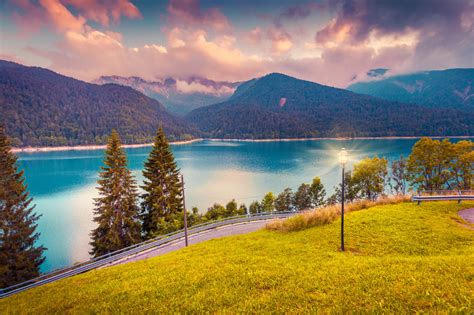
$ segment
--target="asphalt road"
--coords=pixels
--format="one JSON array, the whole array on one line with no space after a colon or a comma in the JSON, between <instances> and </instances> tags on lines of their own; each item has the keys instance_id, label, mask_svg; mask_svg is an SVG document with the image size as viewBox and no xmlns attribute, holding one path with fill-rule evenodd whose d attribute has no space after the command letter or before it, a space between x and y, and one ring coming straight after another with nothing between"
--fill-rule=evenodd
<instances>
[{"instance_id":1,"label":"asphalt road","mask_svg":"<svg viewBox=\"0 0 474 315\"><path fill-rule=\"evenodd\" d=\"M474 223L474 208L472 208L468 209L462 210L458 212L461 217L466 221L470 223Z\"/></svg>"},{"instance_id":2,"label":"asphalt road","mask_svg":"<svg viewBox=\"0 0 474 315\"><path fill-rule=\"evenodd\" d=\"M228 236L244 234L263 229L267 223L276 220L274 219L270 219L268 220L256 221L236 224L228 226L225 226L205 231L189 236L188 240L190 245L195 244L209 240ZM178 250L185 247L184 238L156 247L144 252L115 261L103 267L106 267L131 262L161 255Z\"/></svg>"}]
</instances>

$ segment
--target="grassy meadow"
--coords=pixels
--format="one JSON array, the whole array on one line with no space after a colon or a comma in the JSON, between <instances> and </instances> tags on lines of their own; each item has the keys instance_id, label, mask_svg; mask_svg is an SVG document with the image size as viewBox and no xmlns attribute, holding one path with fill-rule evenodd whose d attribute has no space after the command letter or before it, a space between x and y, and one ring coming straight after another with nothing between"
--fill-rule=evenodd
<instances>
[{"instance_id":1,"label":"grassy meadow","mask_svg":"<svg viewBox=\"0 0 474 315\"><path fill-rule=\"evenodd\" d=\"M300 312L387 311L395 313L418 312L419 311L474 313L474 225L465 223L457 214L459 210L474 207L474 202L433 202L420 204L407 202L403 203L379 205L346 214L346 252L340 253L340 221L338 217L324 224L294 231L271 230L267 229L245 235L222 238L191 246L182 250L146 260L93 271L18 294L0 301L1 314L20 313L44 314L55 313L134 313L205 312Z\"/></svg>"}]
</instances>

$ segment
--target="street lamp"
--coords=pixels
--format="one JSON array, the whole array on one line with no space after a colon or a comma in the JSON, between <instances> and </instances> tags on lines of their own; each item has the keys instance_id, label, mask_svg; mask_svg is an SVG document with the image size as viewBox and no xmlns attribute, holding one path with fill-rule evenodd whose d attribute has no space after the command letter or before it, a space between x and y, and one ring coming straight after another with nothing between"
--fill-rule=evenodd
<instances>
[{"instance_id":1,"label":"street lamp","mask_svg":"<svg viewBox=\"0 0 474 315\"><path fill-rule=\"evenodd\" d=\"M342 148L339 154L339 161L342 167L342 186L341 193L342 191L341 206L341 251L344 251L344 212L345 192L345 187L344 183L345 179L345 166L348 160L348 156L347 151L343 148Z\"/></svg>"}]
</instances>

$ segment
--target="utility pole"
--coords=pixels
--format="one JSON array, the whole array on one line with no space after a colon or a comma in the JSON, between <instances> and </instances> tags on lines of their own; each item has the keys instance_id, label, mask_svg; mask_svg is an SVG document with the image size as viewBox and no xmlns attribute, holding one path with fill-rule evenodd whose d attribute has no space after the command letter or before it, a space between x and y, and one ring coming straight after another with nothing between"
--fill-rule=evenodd
<instances>
[{"instance_id":1,"label":"utility pole","mask_svg":"<svg viewBox=\"0 0 474 315\"><path fill-rule=\"evenodd\" d=\"M341 186L342 184L341 193L342 193L341 200L341 250L343 253L345 249L344 246L344 214L345 192L345 166L348 161L348 156L347 151L343 148L342 148L339 154L339 161L342 167L342 181Z\"/></svg>"},{"instance_id":2,"label":"utility pole","mask_svg":"<svg viewBox=\"0 0 474 315\"><path fill-rule=\"evenodd\" d=\"M187 212L185 204L185 196L184 179L182 174L181 174L182 192L183 203L184 219L184 225L185 243L186 248L188 245L188 236L187 217Z\"/></svg>"}]
</instances>

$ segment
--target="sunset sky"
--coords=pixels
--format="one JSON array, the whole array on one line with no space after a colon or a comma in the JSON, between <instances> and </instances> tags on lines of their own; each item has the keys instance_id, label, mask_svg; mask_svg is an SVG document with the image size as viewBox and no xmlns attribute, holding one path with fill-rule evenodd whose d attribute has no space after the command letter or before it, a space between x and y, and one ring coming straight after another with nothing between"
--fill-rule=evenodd
<instances>
[{"instance_id":1,"label":"sunset sky","mask_svg":"<svg viewBox=\"0 0 474 315\"><path fill-rule=\"evenodd\" d=\"M2 0L0 19L0 58L31 65L46 67L65 75L88 81L104 75L138 76L151 80L169 77L182 78L200 76L216 80L238 81L245 80L272 72L280 72L297 77L344 88L352 79L361 80L369 68L389 68L392 74L431 69L441 69L457 67L474 67L474 1L448 0L353 1L349 0L293 1L268 0L262 1L163 0L149 1L105 0Z\"/></svg>"}]
</instances>

